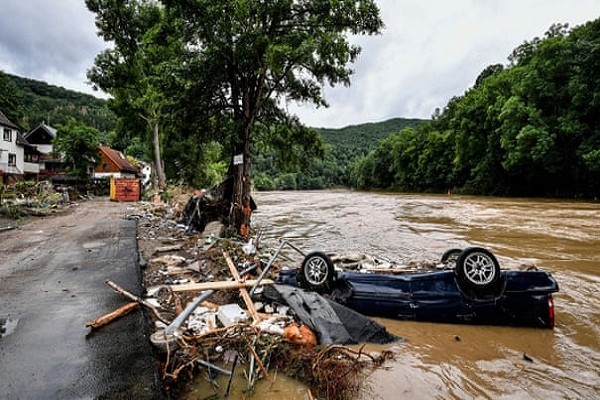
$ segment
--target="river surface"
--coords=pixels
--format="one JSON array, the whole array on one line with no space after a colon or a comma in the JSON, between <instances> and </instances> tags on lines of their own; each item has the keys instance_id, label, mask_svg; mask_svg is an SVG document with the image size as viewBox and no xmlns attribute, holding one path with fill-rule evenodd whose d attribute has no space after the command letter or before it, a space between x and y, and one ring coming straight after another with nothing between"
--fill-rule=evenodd
<instances>
[{"instance_id":1,"label":"river surface","mask_svg":"<svg viewBox=\"0 0 600 400\"><path fill-rule=\"evenodd\" d=\"M406 343L395 345L396 359L370 375L361 395L363 399L600 399L600 204L566 201L480 197L412 195L341 191L263 192L254 194L259 209L253 214L253 226L264 231L263 247L277 247L278 239L287 239L304 250L319 250L344 254L366 254L399 262L414 260L437 260L446 249L472 246L486 247L496 255L503 269L533 264L552 273L559 283L560 292L555 294L556 324L554 330L527 328L439 324L377 319L393 333L406 338ZM295 382L285 382L276 390L257 389L256 398L285 399L305 399L307 391Z\"/></svg>"}]
</instances>

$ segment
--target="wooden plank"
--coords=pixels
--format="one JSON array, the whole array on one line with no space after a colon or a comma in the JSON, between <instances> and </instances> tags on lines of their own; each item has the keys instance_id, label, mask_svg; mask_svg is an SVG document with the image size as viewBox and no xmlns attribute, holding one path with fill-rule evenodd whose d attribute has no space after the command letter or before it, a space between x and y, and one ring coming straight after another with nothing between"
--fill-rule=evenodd
<instances>
[{"instance_id":1,"label":"wooden plank","mask_svg":"<svg viewBox=\"0 0 600 400\"><path fill-rule=\"evenodd\" d=\"M206 282L175 285L170 285L169 288L175 292L197 291L210 290L236 290L242 288L252 287L256 282L256 280L247 280L242 282L228 281ZM269 285L276 283L272 280L264 279L259 285Z\"/></svg>"},{"instance_id":2,"label":"wooden plank","mask_svg":"<svg viewBox=\"0 0 600 400\"><path fill-rule=\"evenodd\" d=\"M245 287L241 287L239 290L246 305L249 313L252 318L254 323L258 323L261 319L257 312L251 299L248 292ZM237 282L241 283L242 280L233 262L227 253L223 250L223 255L229 268L232 275Z\"/></svg>"}]
</instances>

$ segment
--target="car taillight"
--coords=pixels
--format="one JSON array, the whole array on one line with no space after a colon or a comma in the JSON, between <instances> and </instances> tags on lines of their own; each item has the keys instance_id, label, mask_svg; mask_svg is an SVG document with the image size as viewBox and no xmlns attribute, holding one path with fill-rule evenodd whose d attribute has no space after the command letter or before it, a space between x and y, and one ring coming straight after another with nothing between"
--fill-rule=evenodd
<instances>
[{"instance_id":1,"label":"car taillight","mask_svg":"<svg viewBox=\"0 0 600 400\"><path fill-rule=\"evenodd\" d=\"M548 295L548 326L549 328L553 328L555 324L555 313L554 304L553 300L552 295Z\"/></svg>"}]
</instances>

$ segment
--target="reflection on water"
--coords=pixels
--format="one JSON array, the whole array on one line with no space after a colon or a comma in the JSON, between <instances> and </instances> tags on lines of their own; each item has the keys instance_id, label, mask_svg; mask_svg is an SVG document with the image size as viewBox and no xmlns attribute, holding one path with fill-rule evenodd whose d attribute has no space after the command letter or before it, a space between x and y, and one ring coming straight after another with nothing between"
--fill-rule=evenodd
<instances>
[{"instance_id":1,"label":"reflection on water","mask_svg":"<svg viewBox=\"0 0 600 400\"><path fill-rule=\"evenodd\" d=\"M600 204L562 201L445 196L399 195L343 191L321 191L317 192L272 192L254 194L259 208L253 216L253 225L264 230L263 246L275 248L281 238L287 239L305 250L321 250L347 254L363 253L400 262L417 259L436 260L446 249L476 245L492 249L505 269L528 263L551 271L559 283L561 291L555 295L556 325L554 330L525 328L436 324L378 319L393 333L407 339L406 343L394 347L397 358L369 377L361 399L460 399L483 398L506 399L600 399L600 237ZM253 398L279 400L308 398L306 389L297 382L279 377L275 383L262 381L256 387ZM245 390L246 380L236 376L230 399L252 398ZM213 390L205 379L187 398L206 398ZM293 250L289 255L298 258Z\"/></svg>"},{"instance_id":2,"label":"reflection on water","mask_svg":"<svg viewBox=\"0 0 600 400\"><path fill-rule=\"evenodd\" d=\"M580 202L448 196L401 195L341 191L281 192L257 193L255 198L259 207L254 216L253 225L264 229L264 245L275 247L279 238L284 238L307 250L316 249L341 253L363 253L398 261L417 259L437 259L448 248L475 245L491 248L505 269L533 263L552 272L562 289L555 297L557 320L555 330L437 324L382 320L390 331L407 339L407 343L397 348L397 361L389 363L390 369L377 370L370 378L363 397L367 399L495 398L578 399L600 398L600 233L600 204ZM270 393L273 399L293 398Z\"/></svg>"}]
</instances>

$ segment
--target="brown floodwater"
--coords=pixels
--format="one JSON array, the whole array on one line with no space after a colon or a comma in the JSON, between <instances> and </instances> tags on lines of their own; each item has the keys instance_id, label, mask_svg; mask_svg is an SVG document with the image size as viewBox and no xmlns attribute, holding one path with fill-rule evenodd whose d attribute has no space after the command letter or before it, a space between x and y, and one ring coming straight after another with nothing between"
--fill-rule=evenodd
<instances>
[{"instance_id":1,"label":"brown floodwater","mask_svg":"<svg viewBox=\"0 0 600 400\"><path fill-rule=\"evenodd\" d=\"M345 254L366 254L399 262L414 260L437 260L445 250L477 245L489 248L497 257L503 269L533 264L552 273L559 283L560 292L555 295L556 327L552 330L529 328L436 324L379 319L392 333L406 338L406 342L393 347L397 358L370 375L361 395L361 399L472 399L477 398L512 399L600 399L600 204L574 201L369 193L340 190L333 191L277 192L255 193L255 199L259 207L253 216L253 226L264 230L263 246L276 247L279 239L286 239L305 250L320 250ZM306 391L297 382L281 379L277 386L259 385L254 398L287 399L306 399Z\"/></svg>"}]
</instances>

